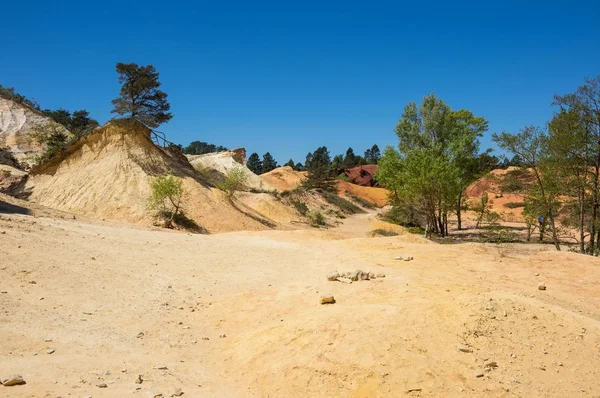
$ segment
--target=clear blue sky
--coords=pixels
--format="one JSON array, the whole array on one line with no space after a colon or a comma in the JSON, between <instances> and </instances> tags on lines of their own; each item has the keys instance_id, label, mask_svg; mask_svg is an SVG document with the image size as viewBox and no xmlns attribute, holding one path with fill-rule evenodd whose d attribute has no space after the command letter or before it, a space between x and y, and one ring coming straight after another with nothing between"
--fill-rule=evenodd
<instances>
[{"instance_id":1,"label":"clear blue sky","mask_svg":"<svg viewBox=\"0 0 600 398\"><path fill-rule=\"evenodd\" d=\"M245 146L249 152L271 152L281 164L291 158L303 162L306 153L326 144L333 156L351 146L360 154L374 143L382 147L397 143L393 130L406 103L434 92L454 108L466 108L490 120L490 130L482 145L490 146L490 133L503 130L514 131L528 124L542 124L551 118L553 93L573 92L586 76L600 75L600 1L566 1L380 2L272 1L218 2L138 1L56 1L4 1L0 26L0 83L37 100L43 108L87 109L102 123L111 118L111 100L117 96L119 88L114 68L116 61L155 65L172 105L173 119L161 128L171 140L185 145L194 139L234 147Z\"/></svg>"}]
</instances>

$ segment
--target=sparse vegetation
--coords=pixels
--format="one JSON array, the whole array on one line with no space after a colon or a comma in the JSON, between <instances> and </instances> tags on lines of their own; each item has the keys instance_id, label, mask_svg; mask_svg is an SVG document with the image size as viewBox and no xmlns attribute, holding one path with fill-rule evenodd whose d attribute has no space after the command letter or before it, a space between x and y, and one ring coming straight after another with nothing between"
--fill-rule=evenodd
<instances>
[{"instance_id":1,"label":"sparse vegetation","mask_svg":"<svg viewBox=\"0 0 600 398\"><path fill-rule=\"evenodd\" d=\"M232 199L236 192L246 189L248 177L244 170L240 167L236 167L230 170L229 170L225 177L225 179L217 184L218 188L226 192L228 198Z\"/></svg>"},{"instance_id":2,"label":"sparse vegetation","mask_svg":"<svg viewBox=\"0 0 600 398\"><path fill-rule=\"evenodd\" d=\"M525 207L525 202L508 202L503 205L506 207L512 209L516 208L520 208Z\"/></svg>"},{"instance_id":3,"label":"sparse vegetation","mask_svg":"<svg viewBox=\"0 0 600 398\"><path fill-rule=\"evenodd\" d=\"M348 194L345 194L353 201L357 203L361 206L368 209L375 209L376 207L373 203L365 199L355 195L346 193Z\"/></svg>"},{"instance_id":4,"label":"sparse vegetation","mask_svg":"<svg viewBox=\"0 0 600 398\"><path fill-rule=\"evenodd\" d=\"M318 211L312 211L307 214L307 215L310 220L313 227L318 227L325 226L326 224L326 220L322 213Z\"/></svg>"},{"instance_id":5,"label":"sparse vegetation","mask_svg":"<svg viewBox=\"0 0 600 398\"><path fill-rule=\"evenodd\" d=\"M12 173L10 170L2 170L2 176L6 178L11 177Z\"/></svg>"},{"instance_id":6,"label":"sparse vegetation","mask_svg":"<svg viewBox=\"0 0 600 398\"><path fill-rule=\"evenodd\" d=\"M70 138L67 136L65 128L60 124L55 122L51 122L46 124L36 126L34 129L33 138L40 144L44 144L46 148L44 152L36 158L36 162L39 164L51 158L68 147L76 141L77 137L74 136Z\"/></svg>"},{"instance_id":7,"label":"sparse vegetation","mask_svg":"<svg viewBox=\"0 0 600 398\"><path fill-rule=\"evenodd\" d=\"M296 199L293 199L292 198L291 203L300 214L304 216L307 216L309 212L308 206L304 203Z\"/></svg>"},{"instance_id":8,"label":"sparse vegetation","mask_svg":"<svg viewBox=\"0 0 600 398\"><path fill-rule=\"evenodd\" d=\"M181 219L182 207L185 194L182 180L173 176L159 176L151 183L151 194L149 200L151 209L155 210L158 216L163 219L167 228L173 228L173 223L174 219Z\"/></svg>"},{"instance_id":9,"label":"sparse vegetation","mask_svg":"<svg viewBox=\"0 0 600 398\"><path fill-rule=\"evenodd\" d=\"M351 214L364 213L362 209L351 202L343 198L332 192L326 191L321 191L320 193L326 201L333 205L337 207L342 211L347 214Z\"/></svg>"}]
</instances>

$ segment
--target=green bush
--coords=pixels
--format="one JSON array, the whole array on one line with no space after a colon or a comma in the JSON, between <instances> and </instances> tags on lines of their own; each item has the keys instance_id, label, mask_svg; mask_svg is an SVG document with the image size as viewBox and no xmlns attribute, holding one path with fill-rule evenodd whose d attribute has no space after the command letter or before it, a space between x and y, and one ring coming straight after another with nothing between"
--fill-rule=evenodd
<instances>
[{"instance_id":1,"label":"green bush","mask_svg":"<svg viewBox=\"0 0 600 398\"><path fill-rule=\"evenodd\" d=\"M376 229L371 232L371 236L375 237L376 236L398 236L399 234L400 233L391 230L383 229Z\"/></svg>"},{"instance_id":2,"label":"green bush","mask_svg":"<svg viewBox=\"0 0 600 398\"><path fill-rule=\"evenodd\" d=\"M425 233L425 231L423 228L419 227L412 226L407 228L407 232L411 233L412 234L417 234L421 235Z\"/></svg>"},{"instance_id":3,"label":"green bush","mask_svg":"<svg viewBox=\"0 0 600 398\"><path fill-rule=\"evenodd\" d=\"M313 227L317 227L324 226L326 225L326 221L325 218L322 213L321 213L317 211L307 213Z\"/></svg>"},{"instance_id":4,"label":"green bush","mask_svg":"<svg viewBox=\"0 0 600 398\"><path fill-rule=\"evenodd\" d=\"M10 177L12 174L13 173L9 170L3 170L2 173L2 175L6 178Z\"/></svg>"},{"instance_id":5,"label":"green bush","mask_svg":"<svg viewBox=\"0 0 600 398\"><path fill-rule=\"evenodd\" d=\"M225 191L229 199L231 199L235 193L246 188L246 184L248 179L248 176L242 167L236 167L228 171L226 175L224 180L217 184L217 187L222 190Z\"/></svg>"},{"instance_id":6,"label":"green bush","mask_svg":"<svg viewBox=\"0 0 600 398\"><path fill-rule=\"evenodd\" d=\"M309 211L308 206L304 203L298 200L294 199L292 199L291 202L298 212L304 216L308 216L307 215Z\"/></svg>"},{"instance_id":7,"label":"green bush","mask_svg":"<svg viewBox=\"0 0 600 398\"><path fill-rule=\"evenodd\" d=\"M420 216L416 209L409 205L401 204L396 204L388 211L382 215L383 220L388 222L406 227L416 227L421 228Z\"/></svg>"},{"instance_id":8,"label":"green bush","mask_svg":"<svg viewBox=\"0 0 600 398\"><path fill-rule=\"evenodd\" d=\"M149 199L150 207L156 211L158 216L164 219L166 228L173 228L173 220L178 216L182 209L182 204L184 196L183 180L172 176L159 176L151 183L151 194Z\"/></svg>"},{"instance_id":9,"label":"green bush","mask_svg":"<svg viewBox=\"0 0 600 398\"><path fill-rule=\"evenodd\" d=\"M348 182L350 182L351 181L349 177L344 173L343 172L337 176L337 179L342 180Z\"/></svg>"}]
</instances>

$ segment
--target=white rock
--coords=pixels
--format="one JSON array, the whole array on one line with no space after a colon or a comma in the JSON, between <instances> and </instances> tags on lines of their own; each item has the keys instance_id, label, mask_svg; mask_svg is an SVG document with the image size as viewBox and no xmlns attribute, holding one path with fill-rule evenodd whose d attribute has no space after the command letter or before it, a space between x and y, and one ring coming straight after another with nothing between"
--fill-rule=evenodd
<instances>
[{"instance_id":1,"label":"white rock","mask_svg":"<svg viewBox=\"0 0 600 398\"><path fill-rule=\"evenodd\" d=\"M327 274L327 279L330 281L336 281L340 275L337 271L332 271Z\"/></svg>"},{"instance_id":2,"label":"white rock","mask_svg":"<svg viewBox=\"0 0 600 398\"><path fill-rule=\"evenodd\" d=\"M1 383L5 386L13 386L23 384L25 384L25 381L21 375L13 375L13 376L6 378L4 378L0 379Z\"/></svg>"},{"instance_id":3,"label":"white rock","mask_svg":"<svg viewBox=\"0 0 600 398\"><path fill-rule=\"evenodd\" d=\"M457 347L459 351L469 353L473 352L473 348L469 346L463 345L458 345Z\"/></svg>"}]
</instances>

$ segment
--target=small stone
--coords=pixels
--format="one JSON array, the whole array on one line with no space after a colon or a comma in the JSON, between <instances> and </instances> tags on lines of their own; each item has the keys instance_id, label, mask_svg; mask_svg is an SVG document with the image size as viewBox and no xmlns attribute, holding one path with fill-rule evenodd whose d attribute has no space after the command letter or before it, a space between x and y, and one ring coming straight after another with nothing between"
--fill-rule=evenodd
<instances>
[{"instance_id":1,"label":"small stone","mask_svg":"<svg viewBox=\"0 0 600 398\"><path fill-rule=\"evenodd\" d=\"M127 369L124 368L122 369L121 370L122 373L127 373Z\"/></svg>"},{"instance_id":2,"label":"small stone","mask_svg":"<svg viewBox=\"0 0 600 398\"><path fill-rule=\"evenodd\" d=\"M327 274L327 280L330 281L336 281L340 276L340 274L336 271L332 271Z\"/></svg>"},{"instance_id":3,"label":"small stone","mask_svg":"<svg viewBox=\"0 0 600 398\"><path fill-rule=\"evenodd\" d=\"M494 368L498 367L498 366L496 361L488 361L484 363L484 368Z\"/></svg>"},{"instance_id":4,"label":"small stone","mask_svg":"<svg viewBox=\"0 0 600 398\"><path fill-rule=\"evenodd\" d=\"M135 336L138 338L140 338L144 336L144 332L140 332Z\"/></svg>"},{"instance_id":5,"label":"small stone","mask_svg":"<svg viewBox=\"0 0 600 398\"><path fill-rule=\"evenodd\" d=\"M110 370L106 370L104 373L104 375L108 376L112 374L111 373Z\"/></svg>"},{"instance_id":6,"label":"small stone","mask_svg":"<svg viewBox=\"0 0 600 398\"><path fill-rule=\"evenodd\" d=\"M98 384L97 387L100 388L106 388L108 387L106 383L100 383L102 384Z\"/></svg>"},{"instance_id":7,"label":"small stone","mask_svg":"<svg viewBox=\"0 0 600 398\"><path fill-rule=\"evenodd\" d=\"M33 280L28 282L30 283L28 284L37 284L37 282Z\"/></svg>"},{"instance_id":8,"label":"small stone","mask_svg":"<svg viewBox=\"0 0 600 398\"><path fill-rule=\"evenodd\" d=\"M52 339L48 338L43 340L46 342L52 342Z\"/></svg>"},{"instance_id":9,"label":"small stone","mask_svg":"<svg viewBox=\"0 0 600 398\"><path fill-rule=\"evenodd\" d=\"M475 371L474 374L476 378L479 378L484 376L484 372L481 370L479 369Z\"/></svg>"},{"instance_id":10,"label":"small stone","mask_svg":"<svg viewBox=\"0 0 600 398\"><path fill-rule=\"evenodd\" d=\"M182 396L184 393L181 388L179 388L171 395L173 396L177 396L175 397Z\"/></svg>"},{"instance_id":11,"label":"small stone","mask_svg":"<svg viewBox=\"0 0 600 398\"><path fill-rule=\"evenodd\" d=\"M376 276L374 272L369 272L368 277L369 275L369 279L376 279Z\"/></svg>"},{"instance_id":12,"label":"small stone","mask_svg":"<svg viewBox=\"0 0 600 398\"><path fill-rule=\"evenodd\" d=\"M405 256L403 260L406 261L412 261L413 259L413 257L411 256Z\"/></svg>"},{"instance_id":13,"label":"small stone","mask_svg":"<svg viewBox=\"0 0 600 398\"><path fill-rule=\"evenodd\" d=\"M201 339L206 341L210 340L209 337L205 336L204 335Z\"/></svg>"},{"instance_id":14,"label":"small stone","mask_svg":"<svg viewBox=\"0 0 600 398\"><path fill-rule=\"evenodd\" d=\"M320 303L323 304L332 304L336 302L334 298L334 296L330 295L332 296L321 296Z\"/></svg>"},{"instance_id":15,"label":"small stone","mask_svg":"<svg viewBox=\"0 0 600 398\"><path fill-rule=\"evenodd\" d=\"M136 379L135 382L135 384L142 384L143 380L142 376L143 375L139 374Z\"/></svg>"},{"instance_id":16,"label":"small stone","mask_svg":"<svg viewBox=\"0 0 600 398\"><path fill-rule=\"evenodd\" d=\"M52 354L56 351L53 349L48 349L47 352L47 354Z\"/></svg>"},{"instance_id":17,"label":"small stone","mask_svg":"<svg viewBox=\"0 0 600 398\"><path fill-rule=\"evenodd\" d=\"M416 392L420 392L423 390L420 388L411 388L407 390L407 393Z\"/></svg>"},{"instance_id":18,"label":"small stone","mask_svg":"<svg viewBox=\"0 0 600 398\"><path fill-rule=\"evenodd\" d=\"M463 345L458 345L457 347L459 351L468 353L472 353L473 352L473 348L469 346Z\"/></svg>"},{"instance_id":19,"label":"small stone","mask_svg":"<svg viewBox=\"0 0 600 398\"><path fill-rule=\"evenodd\" d=\"M18 385L25 384L25 381L21 375L14 375L8 378L0 380L1 384L7 387L12 386Z\"/></svg>"},{"instance_id":20,"label":"small stone","mask_svg":"<svg viewBox=\"0 0 600 398\"><path fill-rule=\"evenodd\" d=\"M153 369L164 370L168 369L169 368L165 365L157 365L153 367L155 368Z\"/></svg>"},{"instance_id":21,"label":"small stone","mask_svg":"<svg viewBox=\"0 0 600 398\"><path fill-rule=\"evenodd\" d=\"M226 334L222 334L218 337L221 338L225 338L228 336Z\"/></svg>"},{"instance_id":22,"label":"small stone","mask_svg":"<svg viewBox=\"0 0 600 398\"><path fill-rule=\"evenodd\" d=\"M336 279L338 280L336 281L342 282L340 283L350 284L352 283L352 279L345 277L340 277Z\"/></svg>"},{"instance_id":23,"label":"small stone","mask_svg":"<svg viewBox=\"0 0 600 398\"><path fill-rule=\"evenodd\" d=\"M377 276L377 278L384 278L387 276L383 273L379 273L375 276Z\"/></svg>"},{"instance_id":24,"label":"small stone","mask_svg":"<svg viewBox=\"0 0 600 398\"><path fill-rule=\"evenodd\" d=\"M354 270L350 275L350 279L353 281L358 281L360 276L361 275L363 271L359 270Z\"/></svg>"},{"instance_id":25,"label":"small stone","mask_svg":"<svg viewBox=\"0 0 600 398\"><path fill-rule=\"evenodd\" d=\"M538 289L541 290L546 290L546 286L544 282L539 282L538 285Z\"/></svg>"},{"instance_id":26,"label":"small stone","mask_svg":"<svg viewBox=\"0 0 600 398\"><path fill-rule=\"evenodd\" d=\"M534 276L539 276L540 274L539 273L535 273Z\"/></svg>"}]
</instances>

